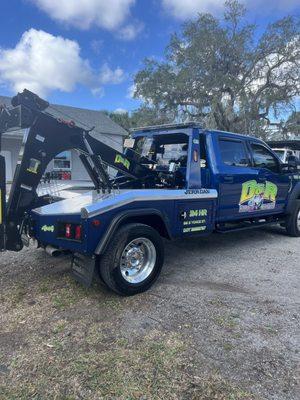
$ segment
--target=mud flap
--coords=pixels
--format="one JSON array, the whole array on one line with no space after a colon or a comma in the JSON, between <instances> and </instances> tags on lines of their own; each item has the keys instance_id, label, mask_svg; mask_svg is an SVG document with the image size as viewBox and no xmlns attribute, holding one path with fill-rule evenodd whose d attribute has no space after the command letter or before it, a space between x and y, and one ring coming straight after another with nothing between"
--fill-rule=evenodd
<instances>
[{"instance_id":1,"label":"mud flap","mask_svg":"<svg viewBox=\"0 0 300 400\"><path fill-rule=\"evenodd\" d=\"M0 251L4 251L5 249L5 229L6 209L6 181L5 162L5 158L2 156L0 156Z\"/></svg>"},{"instance_id":2,"label":"mud flap","mask_svg":"<svg viewBox=\"0 0 300 400\"><path fill-rule=\"evenodd\" d=\"M90 287L92 283L94 275L96 259L95 261L95 258L89 257L87 257L81 254L75 253L72 255L71 268L72 275L76 281L77 281L87 287Z\"/></svg>"}]
</instances>

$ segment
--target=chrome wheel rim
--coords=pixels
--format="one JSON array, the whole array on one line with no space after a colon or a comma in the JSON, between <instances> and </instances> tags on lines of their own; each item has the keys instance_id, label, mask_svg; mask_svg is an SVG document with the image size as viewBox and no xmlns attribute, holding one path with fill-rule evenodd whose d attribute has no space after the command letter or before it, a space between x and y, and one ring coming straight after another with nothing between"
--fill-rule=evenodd
<instances>
[{"instance_id":1,"label":"chrome wheel rim","mask_svg":"<svg viewBox=\"0 0 300 400\"><path fill-rule=\"evenodd\" d=\"M300 232L300 210L298 211L297 222L297 227Z\"/></svg>"},{"instance_id":2,"label":"chrome wheel rim","mask_svg":"<svg viewBox=\"0 0 300 400\"><path fill-rule=\"evenodd\" d=\"M122 277L128 282L134 284L140 283L149 277L153 270L156 263L156 250L154 245L149 239L141 237L133 240L125 247L121 256L121 261L120 266Z\"/></svg>"}]
</instances>

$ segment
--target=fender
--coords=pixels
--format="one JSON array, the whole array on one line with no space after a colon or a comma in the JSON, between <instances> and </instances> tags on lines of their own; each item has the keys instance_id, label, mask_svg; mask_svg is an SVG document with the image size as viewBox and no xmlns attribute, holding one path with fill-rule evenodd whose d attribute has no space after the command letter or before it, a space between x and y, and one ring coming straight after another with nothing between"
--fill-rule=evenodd
<instances>
[{"instance_id":1,"label":"fender","mask_svg":"<svg viewBox=\"0 0 300 400\"><path fill-rule=\"evenodd\" d=\"M289 196L286 210L287 214L291 214L293 210L294 202L298 199L300 199L300 182L297 182L295 186L293 188Z\"/></svg>"},{"instance_id":2,"label":"fender","mask_svg":"<svg viewBox=\"0 0 300 400\"><path fill-rule=\"evenodd\" d=\"M156 209L137 209L125 211L117 215L111 222L108 228L98 244L95 251L95 255L99 255L103 254L106 249L109 242L112 237L124 220L128 218L136 217L149 216L158 216L163 222L167 232L170 239L172 239L171 231L170 230L168 218L160 211Z\"/></svg>"}]
</instances>

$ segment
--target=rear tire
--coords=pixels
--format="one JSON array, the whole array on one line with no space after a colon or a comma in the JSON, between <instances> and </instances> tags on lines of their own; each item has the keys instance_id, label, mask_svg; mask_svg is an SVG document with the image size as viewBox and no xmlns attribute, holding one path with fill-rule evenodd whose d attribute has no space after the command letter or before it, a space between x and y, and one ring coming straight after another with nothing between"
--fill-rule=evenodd
<instances>
[{"instance_id":1,"label":"rear tire","mask_svg":"<svg viewBox=\"0 0 300 400\"><path fill-rule=\"evenodd\" d=\"M117 231L101 258L100 262L99 271L102 279L110 289L121 295L130 296L146 291L151 287L158 277L161 271L164 260L164 248L162 239L157 231L150 226L138 223L131 223L123 226Z\"/></svg>"},{"instance_id":2,"label":"rear tire","mask_svg":"<svg viewBox=\"0 0 300 400\"><path fill-rule=\"evenodd\" d=\"M295 203L294 207L291 214L288 217L286 223L286 230L289 235L293 237L300 237L300 200L296 200Z\"/></svg>"}]
</instances>

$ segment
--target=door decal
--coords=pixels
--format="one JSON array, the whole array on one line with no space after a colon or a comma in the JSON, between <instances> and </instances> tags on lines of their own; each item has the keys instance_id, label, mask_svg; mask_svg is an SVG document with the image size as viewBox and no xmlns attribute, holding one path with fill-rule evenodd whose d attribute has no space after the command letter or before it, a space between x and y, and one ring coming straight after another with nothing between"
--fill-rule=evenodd
<instances>
[{"instance_id":1,"label":"door decal","mask_svg":"<svg viewBox=\"0 0 300 400\"><path fill-rule=\"evenodd\" d=\"M274 183L267 181L264 183L259 183L255 180L251 180L243 183L242 188L241 196L239 204L239 212L249 212L263 210L270 210L275 208L276 204L276 198L278 191L278 187Z\"/></svg>"},{"instance_id":2,"label":"door decal","mask_svg":"<svg viewBox=\"0 0 300 400\"><path fill-rule=\"evenodd\" d=\"M180 220L183 221L183 227L182 229L183 233L188 233L205 231L207 228L207 222L208 210L206 209L188 209L190 210L182 211L180 215Z\"/></svg>"}]
</instances>

